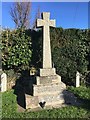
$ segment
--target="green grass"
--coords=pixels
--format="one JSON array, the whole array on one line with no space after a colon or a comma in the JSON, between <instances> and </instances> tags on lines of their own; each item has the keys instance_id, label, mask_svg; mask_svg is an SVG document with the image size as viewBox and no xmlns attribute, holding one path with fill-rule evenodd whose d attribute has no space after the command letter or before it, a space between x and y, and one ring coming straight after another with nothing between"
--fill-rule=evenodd
<instances>
[{"instance_id":1,"label":"green grass","mask_svg":"<svg viewBox=\"0 0 90 120\"><path fill-rule=\"evenodd\" d=\"M68 87L68 90L73 92L77 97L84 99L90 100L90 87L87 87L83 85L83 86L78 87L76 88L72 86L73 87Z\"/></svg>"},{"instance_id":2,"label":"green grass","mask_svg":"<svg viewBox=\"0 0 90 120\"><path fill-rule=\"evenodd\" d=\"M17 108L16 97L13 93L14 92L13 90L9 91L3 93L2 96L3 101L2 104L3 104L2 109L2 117L5 118L90 118L90 88L84 87L86 86L82 86L78 88L70 87L68 87L68 89L77 95L79 99L80 98L82 100L84 100L83 105L79 107L73 106L69 106L61 108L50 110L45 110L34 112L28 112L26 111L22 113L17 112Z\"/></svg>"},{"instance_id":3,"label":"green grass","mask_svg":"<svg viewBox=\"0 0 90 120\"><path fill-rule=\"evenodd\" d=\"M16 112L17 108L16 106L17 106L16 100L16 96L13 94L13 90L5 92L2 94L2 113L4 114L1 114L5 117L9 117L11 115L9 114L14 114Z\"/></svg>"}]
</instances>

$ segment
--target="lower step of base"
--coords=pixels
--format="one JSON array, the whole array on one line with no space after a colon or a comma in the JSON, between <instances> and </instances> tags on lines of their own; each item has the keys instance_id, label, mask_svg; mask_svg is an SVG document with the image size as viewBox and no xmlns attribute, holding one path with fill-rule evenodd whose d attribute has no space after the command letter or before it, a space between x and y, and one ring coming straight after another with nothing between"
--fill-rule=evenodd
<instances>
[{"instance_id":1,"label":"lower step of base","mask_svg":"<svg viewBox=\"0 0 90 120\"><path fill-rule=\"evenodd\" d=\"M26 109L30 108L30 109L39 107L43 108L47 106L54 106L58 104L61 104L65 102L64 97L62 94L53 96L54 95L50 95L38 96L32 96L25 94L25 95Z\"/></svg>"}]
</instances>

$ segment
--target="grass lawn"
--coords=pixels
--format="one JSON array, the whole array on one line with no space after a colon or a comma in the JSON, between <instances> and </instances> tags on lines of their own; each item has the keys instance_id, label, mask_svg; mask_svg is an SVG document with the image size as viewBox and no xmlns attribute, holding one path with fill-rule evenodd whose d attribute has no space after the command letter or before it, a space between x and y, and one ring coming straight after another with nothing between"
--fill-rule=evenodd
<instances>
[{"instance_id":1,"label":"grass lawn","mask_svg":"<svg viewBox=\"0 0 90 120\"><path fill-rule=\"evenodd\" d=\"M28 112L26 111L21 113L17 112L17 108L16 97L13 93L14 91L12 90L5 92L2 94L2 101L3 99L2 106L2 117L5 118L90 118L90 87L80 86L82 87L76 88L72 87L68 87L68 90L73 92L83 103L84 104L78 107L74 106L69 106L61 108L50 110L45 110L34 112Z\"/></svg>"}]
</instances>

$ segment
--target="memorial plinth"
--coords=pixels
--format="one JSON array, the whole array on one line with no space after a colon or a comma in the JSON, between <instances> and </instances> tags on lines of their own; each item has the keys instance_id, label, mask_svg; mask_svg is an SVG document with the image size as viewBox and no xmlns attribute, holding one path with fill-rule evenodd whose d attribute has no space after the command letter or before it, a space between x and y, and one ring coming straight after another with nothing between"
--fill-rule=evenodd
<instances>
[{"instance_id":1,"label":"memorial plinth","mask_svg":"<svg viewBox=\"0 0 90 120\"><path fill-rule=\"evenodd\" d=\"M28 97L27 101L28 100L30 99L30 101L34 100L34 98L38 98L35 101L35 105L29 105L29 107L26 103L26 108L33 108L33 106L37 108L38 107L43 107L39 104L41 103L44 104L45 108L47 106L55 106L55 105L64 103L65 99L64 101L64 96L63 92L65 91L66 87L66 85L62 82L61 81L61 76L57 75L56 73L56 69L52 67L51 51L50 40L50 34L49 27L52 26L50 27L55 27L55 20L49 20L50 16L50 13L46 12L43 12L42 15L42 19L38 19L37 22L37 27L43 27L43 61L42 68L40 68L39 74L40 75L36 77L36 84L33 85L33 96L32 96L33 98Z\"/></svg>"}]
</instances>

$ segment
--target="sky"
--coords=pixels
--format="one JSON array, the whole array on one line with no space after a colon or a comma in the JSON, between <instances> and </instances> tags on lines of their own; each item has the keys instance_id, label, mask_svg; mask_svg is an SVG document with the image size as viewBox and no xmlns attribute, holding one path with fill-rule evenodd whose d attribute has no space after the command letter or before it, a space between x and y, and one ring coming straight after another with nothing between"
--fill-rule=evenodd
<instances>
[{"instance_id":1,"label":"sky","mask_svg":"<svg viewBox=\"0 0 90 120\"><path fill-rule=\"evenodd\" d=\"M87 29L88 27L88 2L32 2L32 8L31 10L32 22L35 17L36 12L39 6L41 14L43 12L50 12L50 19L55 19L56 21L56 27L61 27L66 29L67 28L72 28ZM15 28L15 25L10 15L10 7L13 6L13 2L2 2L2 27L7 28L7 27L11 29Z\"/></svg>"}]
</instances>

